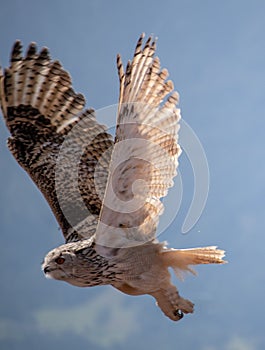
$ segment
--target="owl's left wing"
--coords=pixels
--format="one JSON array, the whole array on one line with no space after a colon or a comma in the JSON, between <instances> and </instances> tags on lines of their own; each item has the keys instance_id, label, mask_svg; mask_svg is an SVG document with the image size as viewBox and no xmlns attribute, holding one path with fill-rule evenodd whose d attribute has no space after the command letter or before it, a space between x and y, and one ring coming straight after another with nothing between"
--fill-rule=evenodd
<instances>
[{"instance_id":1,"label":"owl's left wing","mask_svg":"<svg viewBox=\"0 0 265 350\"><path fill-rule=\"evenodd\" d=\"M120 83L120 94L115 142L109 169L109 175L99 221L96 233L96 243L100 246L116 248L134 246L154 239L159 218L163 210L163 203L159 200L167 194L168 188L172 186L178 163L178 157L181 152L178 142L178 134L180 113L176 106L178 102L178 94L174 92L163 102L165 98L173 89L173 83L167 79L168 74L166 69L160 69L160 63L158 57L154 58L155 46L155 41L150 37L143 48L143 34L138 41L132 62L128 62L125 74L119 54L117 60Z\"/></svg>"},{"instance_id":2,"label":"owl's left wing","mask_svg":"<svg viewBox=\"0 0 265 350\"><path fill-rule=\"evenodd\" d=\"M90 109L84 110L85 101L84 96L73 91L70 75L64 70L59 61L52 61L45 47L38 54L35 44L31 44L25 56L22 55L22 45L18 40L14 46L11 57L11 66L0 73L0 103L5 121L11 135L8 140L8 147L17 161L29 175L43 194L50 206L61 228L67 242L91 237L95 232L101 207L101 200L104 193L107 179L110 156L109 148L111 149L113 144L112 137L107 132L105 126L99 124L96 120L94 111Z\"/></svg>"}]
</instances>

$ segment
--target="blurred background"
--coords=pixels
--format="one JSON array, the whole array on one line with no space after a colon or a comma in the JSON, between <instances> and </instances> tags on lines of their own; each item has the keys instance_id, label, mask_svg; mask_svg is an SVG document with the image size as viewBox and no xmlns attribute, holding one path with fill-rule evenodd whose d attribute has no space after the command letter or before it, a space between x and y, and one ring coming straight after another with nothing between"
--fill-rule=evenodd
<instances>
[{"instance_id":1,"label":"blurred background","mask_svg":"<svg viewBox=\"0 0 265 350\"><path fill-rule=\"evenodd\" d=\"M183 184L183 199L178 215L159 239L168 241L171 247L194 247L202 245L218 245L226 250L229 264L222 266L204 266L197 268L199 277L187 276L184 282L174 280L182 295L195 303L195 313L176 323L167 319L155 305L154 300L148 296L132 297L124 295L108 286L83 289L52 280L46 280L41 271L41 262L46 253L64 241L58 226L45 200L27 175L18 165L6 147L7 130L1 117L0 124L0 229L1 234L0 257L1 289L0 308L0 349L37 349L126 349L245 350L261 350L265 348L264 322L264 303L265 281L264 265L265 171L264 153L265 49L265 1L247 1L167 0L163 2L157 0L131 1L80 1L2 0L0 12L0 60L5 68L8 64L10 51L15 39L21 39L26 47L30 41L36 41L40 47L49 46L52 57L60 60L72 76L74 89L86 95L87 105L97 109L117 103L119 86L116 68L116 54L120 52L125 62L132 57L135 45L140 33L153 34L158 37L158 53L162 66L168 69L179 93L183 119L191 126L202 143L209 163L210 185L208 200L202 216L192 230L185 234L180 232L192 198L193 188L192 168L185 154L180 157L180 168ZM115 122L112 116L107 124L112 127ZM175 207L174 197L168 206Z\"/></svg>"}]
</instances>

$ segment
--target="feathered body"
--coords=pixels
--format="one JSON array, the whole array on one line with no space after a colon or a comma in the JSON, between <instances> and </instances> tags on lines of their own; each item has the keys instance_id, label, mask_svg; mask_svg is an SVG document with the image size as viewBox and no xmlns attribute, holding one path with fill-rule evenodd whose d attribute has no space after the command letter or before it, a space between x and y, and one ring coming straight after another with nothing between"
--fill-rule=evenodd
<instances>
[{"instance_id":1,"label":"feathered body","mask_svg":"<svg viewBox=\"0 0 265 350\"><path fill-rule=\"evenodd\" d=\"M124 72L119 54L117 60L120 83L120 94L115 141L108 133L105 126L99 124L92 109L84 110L85 98L72 89L70 77L58 61L52 61L46 48L37 53L35 44L30 44L26 57L22 57L20 41L16 42L11 57L11 65L0 76L0 101L4 117L11 136L8 140L8 147L20 165L26 170L47 200L62 230L66 243L48 253L43 262L43 271L47 276L81 287L109 284L123 292L132 295L149 294L153 296L164 313L172 320L179 320L186 313L193 313L193 304L181 297L170 279L169 267L173 268L178 277L187 271L193 272L191 265L223 262L224 251L209 247L180 250L167 248L165 243L158 242L155 236L159 217L164 209L160 198L166 195L176 173L180 148L177 141L180 114L177 108L178 94L173 91L173 83L167 79L168 72L160 67L159 58L154 58L155 41L149 38L144 46L142 34L137 44L133 60L129 62Z\"/></svg>"}]
</instances>

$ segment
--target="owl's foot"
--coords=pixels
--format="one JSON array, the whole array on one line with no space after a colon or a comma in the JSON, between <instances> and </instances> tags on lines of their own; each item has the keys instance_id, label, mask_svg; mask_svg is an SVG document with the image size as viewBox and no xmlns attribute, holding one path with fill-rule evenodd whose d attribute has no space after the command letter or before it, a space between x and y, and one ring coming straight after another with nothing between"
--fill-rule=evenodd
<instances>
[{"instance_id":1,"label":"owl's foot","mask_svg":"<svg viewBox=\"0 0 265 350\"><path fill-rule=\"evenodd\" d=\"M160 289L160 290L153 293L149 293L156 299L158 305L167 317L168 316L172 321L177 321L183 318L184 314L192 313L193 311L194 304L192 302L181 297L180 296L176 288L176 287L171 285L168 289Z\"/></svg>"},{"instance_id":2,"label":"owl's foot","mask_svg":"<svg viewBox=\"0 0 265 350\"><path fill-rule=\"evenodd\" d=\"M177 305L178 309L182 311L182 312L186 314L191 313L193 313L194 304L190 301L179 296L178 295Z\"/></svg>"}]
</instances>

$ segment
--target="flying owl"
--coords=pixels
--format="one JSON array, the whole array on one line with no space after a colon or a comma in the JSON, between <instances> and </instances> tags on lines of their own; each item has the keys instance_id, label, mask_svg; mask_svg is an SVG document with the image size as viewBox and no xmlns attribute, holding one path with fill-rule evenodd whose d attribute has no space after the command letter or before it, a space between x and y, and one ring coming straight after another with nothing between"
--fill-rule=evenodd
<instances>
[{"instance_id":1,"label":"flying owl","mask_svg":"<svg viewBox=\"0 0 265 350\"><path fill-rule=\"evenodd\" d=\"M124 70L120 55L116 56L120 87L116 132L114 140L105 126L98 123L93 109L84 109L85 98L73 90L70 76L57 60L51 60L47 47L38 52L34 43L30 44L25 56L22 55L22 46L19 40L15 42L11 56L10 67L0 72L0 99L3 116L11 135L8 139L8 147L17 161L33 180L46 199L59 224L65 239L65 243L47 254L42 265L43 272L47 277L67 282L75 286L86 287L108 284L129 295L149 294L155 298L158 306L171 320L178 321L184 314L193 313L193 303L181 297L172 283L169 268L179 277L185 272L195 273L191 265L215 263L223 264L224 251L214 246L189 249L169 249L165 242L159 242L156 237L157 225L163 210L162 199L172 185L181 151L178 142L180 112L177 108L178 98L166 69L161 69L159 59L155 57L156 41L150 36L144 44L144 35L140 35L133 57Z\"/></svg>"}]
</instances>

